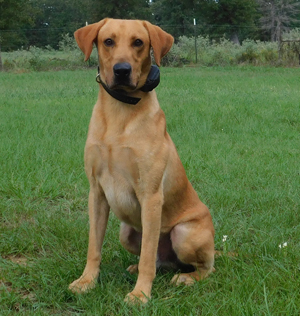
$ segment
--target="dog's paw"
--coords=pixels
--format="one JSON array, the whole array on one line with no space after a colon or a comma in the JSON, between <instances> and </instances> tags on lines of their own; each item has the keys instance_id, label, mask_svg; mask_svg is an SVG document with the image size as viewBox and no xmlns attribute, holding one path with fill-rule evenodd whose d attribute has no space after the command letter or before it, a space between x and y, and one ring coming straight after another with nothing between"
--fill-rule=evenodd
<instances>
[{"instance_id":1,"label":"dog's paw","mask_svg":"<svg viewBox=\"0 0 300 316\"><path fill-rule=\"evenodd\" d=\"M195 283L196 280L190 274L186 274L185 273L181 274L177 274L172 278L171 283L177 286L181 284L184 284L189 286Z\"/></svg>"},{"instance_id":2,"label":"dog's paw","mask_svg":"<svg viewBox=\"0 0 300 316\"><path fill-rule=\"evenodd\" d=\"M81 277L73 282L69 285L69 290L70 290L74 293L80 294L83 293L87 292L92 289L96 287L96 279L94 278L89 278L82 276Z\"/></svg>"},{"instance_id":3,"label":"dog's paw","mask_svg":"<svg viewBox=\"0 0 300 316\"><path fill-rule=\"evenodd\" d=\"M138 273L138 264L134 264L136 265L131 265L126 269L130 274L134 274Z\"/></svg>"},{"instance_id":4,"label":"dog's paw","mask_svg":"<svg viewBox=\"0 0 300 316\"><path fill-rule=\"evenodd\" d=\"M133 290L133 291L127 294L124 300L127 303L133 305L139 305L146 304L150 298L146 296L143 292Z\"/></svg>"},{"instance_id":5,"label":"dog's paw","mask_svg":"<svg viewBox=\"0 0 300 316\"><path fill-rule=\"evenodd\" d=\"M176 285L177 286L181 284L184 284L188 286L192 285L196 282L204 279L208 277L209 274L215 271L215 267L211 267L208 269L196 270L196 271L189 273L183 273L174 275L174 276L171 281L171 283Z\"/></svg>"}]
</instances>

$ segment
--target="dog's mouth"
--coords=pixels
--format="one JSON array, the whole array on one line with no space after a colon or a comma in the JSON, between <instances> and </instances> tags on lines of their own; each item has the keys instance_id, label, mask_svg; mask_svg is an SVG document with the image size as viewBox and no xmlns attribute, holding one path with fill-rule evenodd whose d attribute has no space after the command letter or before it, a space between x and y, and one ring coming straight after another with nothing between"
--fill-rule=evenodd
<instances>
[{"instance_id":1,"label":"dog's mouth","mask_svg":"<svg viewBox=\"0 0 300 316\"><path fill-rule=\"evenodd\" d=\"M115 79L112 84L108 86L111 90L116 90L116 91L120 90L128 92L132 92L136 90L137 89L137 85L134 84L130 81L132 80L126 81L120 81Z\"/></svg>"}]
</instances>

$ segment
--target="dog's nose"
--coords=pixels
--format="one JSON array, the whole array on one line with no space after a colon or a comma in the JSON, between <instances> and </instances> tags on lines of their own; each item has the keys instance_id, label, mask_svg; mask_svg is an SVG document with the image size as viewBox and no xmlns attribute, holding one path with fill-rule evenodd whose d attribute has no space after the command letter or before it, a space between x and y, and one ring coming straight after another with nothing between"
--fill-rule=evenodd
<instances>
[{"instance_id":1,"label":"dog's nose","mask_svg":"<svg viewBox=\"0 0 300 316\"><path fill-rule=\"evenodd\" d=\"M115 64L113 68L114 74L119 80L124 80L128 79L131 73L132 69L130 64L125 62L123 63L119 63Z\"/></svg>"}]
</instances>

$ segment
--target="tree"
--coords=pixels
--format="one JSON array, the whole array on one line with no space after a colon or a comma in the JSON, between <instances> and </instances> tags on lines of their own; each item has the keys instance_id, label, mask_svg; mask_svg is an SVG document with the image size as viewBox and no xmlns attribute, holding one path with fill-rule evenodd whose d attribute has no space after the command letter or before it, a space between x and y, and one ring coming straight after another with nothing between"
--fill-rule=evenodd
<instances>
[{"instance_id":1,"label":"tree","mask_svg":"<svg viewBox=\"0 0 300 316\"><path fill-rule=\"evenodd\" d=\"M90 1L78 0L67 0L63 1L57 0L36 0L35 4L38 12L35 18L35 23L33 28L27 31L28 45L32 45L42 47L49 45L54 48L58 48L58 44L61 39L62 34L70 33L72 34L76 28L84 25L89 18L88 5Z\"/></svg>"},{"instance_id":2,"label":"tree","mask_svg":"<svg viewBox=\"0 0 300 316\"><path fill-rule=\"evenodd\" d=\"M41 46L49 45L54 48L58 48L58 44L61 39L61 35L68 33L72 34L78 28L84 26L87 21L90 24L98 21L105 17L120 18L136 18L141 19L149 17L149 3L145 0L127 0L121 1L113 0L109 1L103 0L67 0L63 1L59 0L36 0L39 12L36 18L34 29L27 33L30 45Z\"/></svg>"},{"instance_id":3,"label":"tree","mask_svg":"<svg viewBox=\"0 0 300 316\"><path fill-rule=\"evenodd\" d=\"M300 20L299 19L300 7L300 2L297 0L270 0L266 1L262 0L258 0L259 5L261 10L263 14L260 20L262 27L265 31L269 32L271 41L281 41L282 33L288 29L290 25ZM298 19L296 18L298 14Z\"/></svg>"},{"instance_id":4,"label":"tree","mask_svg":"<svg viewBox=\"0 0 300 316\"><path fill-rule=\"evenodd\" d=\"M256 30L255 22L257 15L257 2L254 0L200 0L201 2L202 19L207 23L208 31L212 35L219 37L225 35L235 43L240 44L240 37L247 37Z\"/></svg>"},{"instance_id":5,"label":"tree","mask_svg":"<svg viewBox=\"0 0 300 316\"><path fill-rule=\"evenodd\" d=\"M0 72L3 68L1 55L1 51L4 47L4 50L9 50L16 49L28 42L24 32L20 31L22 28L26 28L33 25L33 14L34 10L32 5L33 1L19 0L9 0L11 1L0 0Z\"/></svg>"},{"instance_id":6,"label":"tree","mask_svg":"<svg viewBox=\"0 0 300 316\"><path fill-rule=\"evenodd\" d=\"M151 6L152 13L154 17L154 21L157 25L161 25L164 29L172 34L176 38L182 35L191 35L193 31L192 25L193 21L193 18L196 18L195 7L199 1L187 0L156 0Z\"/></svg>"},{"instance_id":7,"label":"tree","mask_svg":"<svg viewBox=\"0 0 300 316\"><path fill-rule=\"evenodd\" d=\"M34 16L35 12L34 7L34 1L18 0L9 0L11 1L0 0L0 39L1 45L3 50L7 50L18 49L22 45L26 45L27 41L26 35L24 29L26 29L34 24Z\"/></svg>"},{"instance_id":8,"label":"tree","mask_svg":"<svg viewBox=\"0 0 300 316\"><path fill-rule=\"evenodd\" d=\"M109 0L111 1L103 0L89 0L89 12L91 12L91 22L96 22L106 17L124 19L149 19L150 17L149 4L149 0L122 0L124 1L116 0Z\"/></svg>"}]
</instances>

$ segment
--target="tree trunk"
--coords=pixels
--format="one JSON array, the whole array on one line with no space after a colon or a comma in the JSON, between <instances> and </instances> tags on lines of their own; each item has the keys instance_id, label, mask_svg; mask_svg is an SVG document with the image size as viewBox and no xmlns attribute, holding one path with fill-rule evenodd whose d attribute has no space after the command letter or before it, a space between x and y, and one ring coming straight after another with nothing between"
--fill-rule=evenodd
<instances>
[{"instance_id":1,"label":"tree trunk","mask_svg":"<svg viewBox=\"0 0 300 316\"><path fill-rule=\"evenodd\" d=\"M283 61L282 60L282 48L281 50L282 46L282 28L281 21L278 21L277 32L278 49L279 55L279 62Z\"/></svg>"},{"instance_id":2,"label":"tree trunk","mask_svg":"<svg viewBox=\"0 0 300 316\"><path fill-rule=\"evenodd\" d=\"M230 40L234 43L238 45L240 45L240 43L237 32L235 30L231 35Z\"/></svg>"},{"instance_id":3,"label":"tree trunk","mask_svg":"<svg viewBox=\"0 0 300 316\"><path fill-rule=\"evenodd\" d=\"M271 8L271 41L274 42L276 41L276 34L275 17L275 6L273 2L270 2Z\"/></svg>"}]
</instances>

